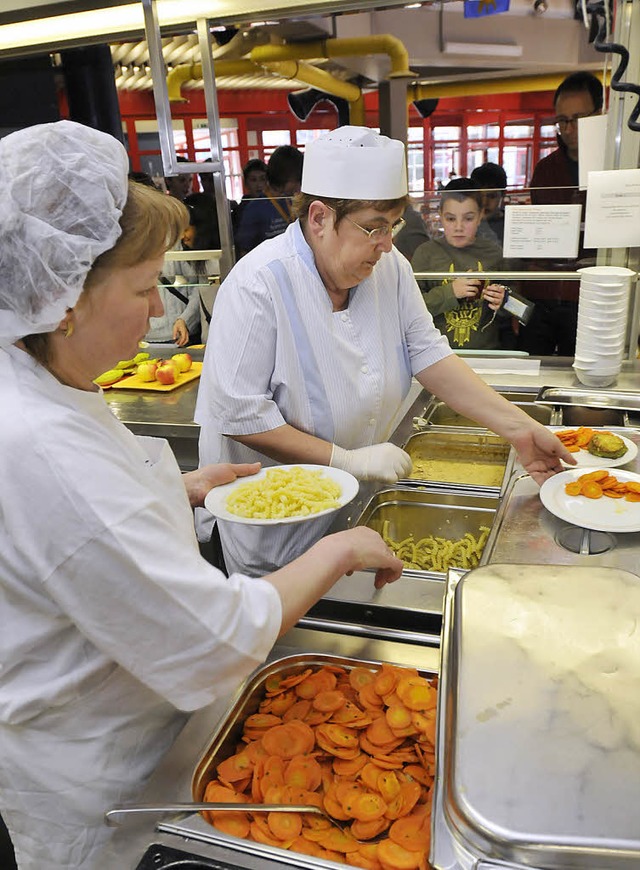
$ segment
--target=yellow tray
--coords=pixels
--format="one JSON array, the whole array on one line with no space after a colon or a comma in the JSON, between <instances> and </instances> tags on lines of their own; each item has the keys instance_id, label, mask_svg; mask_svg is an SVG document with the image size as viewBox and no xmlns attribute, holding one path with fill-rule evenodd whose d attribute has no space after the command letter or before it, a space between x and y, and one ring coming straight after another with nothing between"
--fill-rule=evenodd
<instances>
[{"instance_id":1,"label":"yellow tray","mask_svg":"<svg viewBox=\"0 0 640 870\"><path fill-rule=\"evenodd\" d=\"M111 385L111 389L131 389L146 390L166 392L171 391L199 377L201 373L203 364L200 362L194 362L190 370L184 373L180 373L174 383L165 385L157 381L144 381L137 375L131 375Z\"/></svg>"}]
</instances>

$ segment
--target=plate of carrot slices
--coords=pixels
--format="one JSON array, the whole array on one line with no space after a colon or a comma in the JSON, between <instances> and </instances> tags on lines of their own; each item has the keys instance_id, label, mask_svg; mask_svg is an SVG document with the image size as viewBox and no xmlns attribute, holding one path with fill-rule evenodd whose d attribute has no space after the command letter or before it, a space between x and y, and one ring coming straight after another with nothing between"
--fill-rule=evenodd
<instances>
[{"instance_id":1,"label":"plate of carrot slices","mask_svg":"<svg viewBox=\"0 0 640 870\"><path fill-rule=\"evenodd\" d=\"M413 669L384 663L377 667L312 666L291 674L275 673L266 679L256 712L244 718L235 753L217 762L202 787L205 800L278 804L316 805L343 824L343 829L334 826L330 819L307 813L247 813L203 812L204 818L223 833L318 858L361 867L416 868L428 867L432 790L435 773L435 746L437 678L426 679Z\"/></svg>"},{"instance_id":2,"label":"plate of carrot slices","mask_svg":"<svg viewBox=\"0 0 640 870\"><path fill-rule=\"evenodd\" d=\"M585 472L580 469L573 469L558 473L544 482L540 489L540 497L544 506L557 517L577 526L596 531L621 532L640 532L640 474L617 470L615 474L606 468Z\"/></svg>"},{"instance_id":3,"label":"plate of carrot slices","mask_svg":"<svg viewBox=\"0 0 640 870\"><path fill-rule=\"evenodd\" d=\"M594 434L608 432L608 430L586 427L580 427L572 429L558 426L548 426L548 428L555 433L576 460L576 466L570 466L564 462L565 468L584 467L594 467L607 468L618 467L627 464L637 457L638 449L637 444L622 434L619 430L614 433L623 441L627 449L625 453L615 458L607 458L595 455L589 452L589 444Z\"/></svg>"}]
</instances>

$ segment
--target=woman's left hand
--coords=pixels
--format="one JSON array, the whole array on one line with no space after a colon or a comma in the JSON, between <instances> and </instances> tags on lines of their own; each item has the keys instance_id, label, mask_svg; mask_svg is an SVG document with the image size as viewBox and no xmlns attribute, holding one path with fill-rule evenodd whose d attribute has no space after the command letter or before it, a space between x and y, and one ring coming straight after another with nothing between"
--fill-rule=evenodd
<instances>
[{"instance_id":1,"label":"woman's left hand","mask_svg":"<svg viewBox=\"0 0 640 870\"><path fill-rule=\"evenodd\" d=\"M569 465L576 465L576 458L569 453L560 440L550 431L543 426L532 421L533 425L527 428L523 427L522 431L510 439L517 452L520 462L535 481L540 485L548 478L561 471L565 470L562 464L561 459Z\"/></svg>"},{"instance_id":2,"label":"woman's left hand","mask_svg":"<svg viewBox=\"0 0 640 870\"><path fill-rule=\"evenodd\" d=\"M203 506L206 495L212 488L232 482L238 478L255 474L261 469L261 464L258 462L239 464L225 463L208 465L194 471L182 474L189 499L192 508Z\"/></svg>"},{"instance_id":3,"label":"woman's left hand","mask_svg":"<svg viewBox=\"0 0 640 870\"><path fill-rule=\"evenodd\" d=\"M175 321L173 328L173 339L178 346L182 347L189 342L189 332L186 323L183 319L180 318Z\"/></svg>"}]
</instances>

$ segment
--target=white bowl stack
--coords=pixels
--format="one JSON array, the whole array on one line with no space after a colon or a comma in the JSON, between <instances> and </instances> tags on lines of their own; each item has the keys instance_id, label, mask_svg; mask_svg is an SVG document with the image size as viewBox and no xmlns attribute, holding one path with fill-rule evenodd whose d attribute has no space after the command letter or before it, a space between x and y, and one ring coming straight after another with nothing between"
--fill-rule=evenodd
<instances>
[{"instance_id":1,"label":"white bowl stack","mask_svg":"<svg viewBox=\"0 0 640 870\"><path fill-rule=\"evenodd\" d=\"M637 273L624 267L604 266L595 266L577 270L581 273L575 357L573 366L578 380L586 386L605 387L614 383L621 369L626 333L626 328L629 306L631 278Z\"/></svg>"}]
</instances>

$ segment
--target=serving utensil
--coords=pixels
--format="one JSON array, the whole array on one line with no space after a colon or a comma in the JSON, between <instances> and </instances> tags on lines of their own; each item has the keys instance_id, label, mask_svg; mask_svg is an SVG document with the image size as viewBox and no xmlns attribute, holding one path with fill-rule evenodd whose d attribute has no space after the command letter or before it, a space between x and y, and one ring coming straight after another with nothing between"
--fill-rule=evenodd
<instances>
[{"instance_id":1,"label":"serving utensil","mask_svg":"<svg viewBox=\"0 0 640 870\"><path fill-rule=\"evenodd\" d=\"M116 806L105 812L105 820L109 826L118 826L126 816L133 816L147 814L163 815L169 813L188 813L204 811L263 813L277 812L312 813L322 816L330 821L337 828L353 836L349 829L350 822L339 820L329 815L326 811L319 807L311 805L267 804L212 802L205 801L201 802L186 802L170 804L141 804ZM377 842L387 834L384 832L363 842L372 843Z\"/></svg>"}]
</instances>

